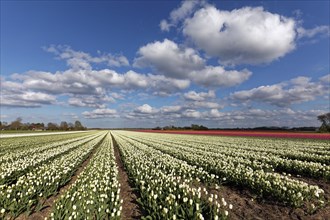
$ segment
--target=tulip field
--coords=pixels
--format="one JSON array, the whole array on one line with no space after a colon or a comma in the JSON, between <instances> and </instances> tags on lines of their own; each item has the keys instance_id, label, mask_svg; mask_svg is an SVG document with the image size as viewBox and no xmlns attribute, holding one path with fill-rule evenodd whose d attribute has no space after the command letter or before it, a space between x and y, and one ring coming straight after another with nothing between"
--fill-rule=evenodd
<instances>
[{"instance_id":1,"label":"tulip field","mask_svg":"<svg viewBox=\"0 0 330 220\"><path fill-rule=\"evenodd\" d=\"M330 145L328 140L254 137L187 135L114 130L110 130L39 136L6 137L0 139L0 219L167 219L280 219L330 219ZM129 216L127 209L135 209L139 217ZM133 202L129 194L135 194ZM128 180L123 179L123 174L127 175Z\"/></svg>"}]
</instances>

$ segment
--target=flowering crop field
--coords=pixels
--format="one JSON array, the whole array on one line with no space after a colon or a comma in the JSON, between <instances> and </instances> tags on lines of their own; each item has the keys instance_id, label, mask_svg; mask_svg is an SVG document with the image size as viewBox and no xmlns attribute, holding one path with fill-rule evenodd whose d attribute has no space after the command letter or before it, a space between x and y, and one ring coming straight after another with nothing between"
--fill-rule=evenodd
<instances>
[{"instance_id":1,"label":"flowering crop field","mask_svg":"<svg viewBox=\"0 0 330 220\"><path fill-rule=\"evenodd\" d=\"M301 132L285 132L281 131L277 132L269 131L246 131L224 130L211 130L201 131L193 130L195 131L189 130L140 130L144 132L163 133L180 134L201 135L211 135L232 136L236 136L243 137L241 136L252 137L261 137L282 138L295 138L302 139L300 138L307 139L315 139L330 140L330 134L328 133L323 133Z\"/></svg>"},{"instance_id":2,"label":"flowering crop field","mask_svg":"<svg viewBox=\"0 0 330 220\"><path fill-rule=\"evenodd\" d=\"M154 219L314 219L329 219L330 167L330 148L328 140L298 139L273 139L250 137L234 137L151 133L115 130L117 131L99 131L74 134L49 135L45 136L5 138L1 139L0 154L0 219ZM127 214L129 210L139 214L134 217ZM123 174L127 175L128 180L123 180Z\"/></svg>"}]
</instances>

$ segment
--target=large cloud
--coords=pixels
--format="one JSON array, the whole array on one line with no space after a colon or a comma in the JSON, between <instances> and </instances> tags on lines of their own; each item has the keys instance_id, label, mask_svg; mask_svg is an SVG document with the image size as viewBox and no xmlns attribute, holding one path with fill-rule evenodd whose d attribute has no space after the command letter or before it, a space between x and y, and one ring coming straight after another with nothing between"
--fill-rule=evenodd
<instances>
[{"instance_id":1,"label":"large cloud","mask_svg":"<svg viewBox=\"0 0 330 220\"><path fill-rule=\"evenodd\" d=\"M295 39L296 35L295 26L295 20L283 16L265 11L262 7L245 7L240 9L236 9L232 11L222 11L217 9L213 6L209 5L195 12L192 18L186 19L183 30L183 33L191 39L197 46L208 54L219 58L221 63L229 65L242 64L252 64L267 63L277 59L283 56L295 48Z\"/></svg>"},{"instance_id":2,"label":"large cloud","mask_svg":"<svg viewBox=\"0 0 330 220\"><path fill-rule=\"evenodd\" d=\"M244 102L249 101L253 101L262 102L281 107L289 106L296 103L300 103L310 101L315 99L319 96L325 95L329 93L330 85L325 80L330 76L327 75L320 78L320 80L316 82L312 82L310 78L306 77L298 77L291 80L289 82L271 85L257 87L250 90L238 91L231 94L231 98L235 100Z\"/></svg>"},{"instance_id":3,"label":"large cloud","mask_svg":"<svg viewBox=\"0 0 330 220\"><path fill-rule=\"evenodd\" d=\"M223 67L219 66L213 67L215 66L206 66L203 70L199 71L194 71L190 73L190 76L191 80L200 85L202 85L206 87L229 87L234 86L240 84L249 79L249 78L252 74L253 73L246 69L240 70L242 71L234 70L225 70Z\"/></svg>"},{"instance_id":4,"label":"large cloud","mask_svg":"<svg viewBox=\"0 0 330 220\"><path fill-rule=\"evenodd\" d=\"M43 105L55 104L57 98L51 95L39 92L37 92L27 91L27 92L20 94L11 94L5 93L1 94L1 106L14 107L40 107Z\"/></svg>"},{"instance_id":5,"label":"large cloud","mask_svg":"<svg viewBox=\"0 0 330 220\"><path fill-rule=\"evenodd\" d=\"M46 94L48 93L38 92L32 91L27 89L19 83L16 82L6 81L3 79L1 79L1 92L0 94L1 106L14 107L40 107L43 105L55 104L56 102L56 97L52 95Z\"/></svg>"},{"instance_id":6,"label":"large cloud","mask_svg":"<svg viewBox=\"0 0 330 220\"><path fill-rule=\"evenodd\" d=\"M159 96L167 96L178 92L190 86L190 80L169 78L163 75L141 74L133 71L129 71L125 73L117 73L116 71L108 69L95 70L89 69L69 69L62 72L58 71L54 73L39 71L31 71L21 74L11 74L11 80L5 79L1 79L1 106L14 107L40 107L47 104L56 104L57 96L65 96L69 98L66 104L77 107L105 108L107 104L115 102L115 99L123 99L124 93L119 95L116 91L144 91Z\"/></svg>"},{"instance_id":7,"label":"large cloud","mask_svg":"<svg viewBox=\"0 0 330 220\"><path fill-rule=\"evenodd\" d=\"M12 75L12 79L23 82L22 83L26 88L45 92L55 94L98 94L102 89L100 85L99 81L96 76L93 75L93 71L89 70L74 70L70 69L63 72L57 72L55 73L39 71L30 71L24 74L16 74Z\"/></svg>"},{"instance_id":8,"label":"large cloud","mask_svg":"<svg viewBox=\"0 0 330 220\"><path fill-rule=\"evenodd\" d=\"M157 42L150 43L144 46L139 49L138 53L141 57L136 58L134 64L137 67L145 67L150 66L154 68L158 72L169 77L176 78L186 78L189 73L194 70L199 70L203 68L206 62L198 55L194 49L190 48L181 48L174 42L170 40L166 39L162 42L156 41Z\"/></svg>"},{"instance_id":9,"label":"large cloud","mask_svg":"<svg viewBox=\"0 0 330 220\"><path fill-rule=\"evenodd\" d=\"M163 75L170 78L191 80L197 84L207 87L230 87L241 83L245 81L250 77L252 73L245 69L241 71L235 70L229 71L220 66L206 66L205 61L193 48L181 47L174 42L166 39L162 42L158 41L146 45L139 49L139 57L135 59L134 66L142 68L143 67L152 67L156 73Z\"/></svg>"},{"instance_id":10,"label":"large cloud","mask_svg":"<svg viewBox=\"0 0 330 220\"><path fill-rule=\"evenodd\" d=\"M6 81L6 83L16 83L19 87L23 87L27 89L48 93L56 95L67 94L65 95L86 96L91 95L103 97L108 92L116 89L135 90L141 89L163 94L170 94L187 88L190 84L190 80L168 78L162 75L142 74L132 71L127 72L122 74L110 69L94 70L77 70L69 69L63 72L58 72L54 73L38 71L30 71L24 74L16 74L12 75L12 79L16 81Z\"/></svg>"}]
</instances>

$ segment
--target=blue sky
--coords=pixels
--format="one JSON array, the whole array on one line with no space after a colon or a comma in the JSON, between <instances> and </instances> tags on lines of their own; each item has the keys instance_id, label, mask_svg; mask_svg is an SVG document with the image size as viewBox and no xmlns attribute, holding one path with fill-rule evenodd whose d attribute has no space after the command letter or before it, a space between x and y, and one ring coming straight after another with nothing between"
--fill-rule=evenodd
<instances>
[{"instance_id":1,"label":"blue sky","mask_svg":"<svg viewBox=\"0 0 330 220\"><path fill-rule=\"evenodd\" d=\"M318 126L317 115L330 111L329 102L330 85L329 54L329 1L1 1L1 121L10 122L21 116L24 122L55 122L80 120L87 127L150 127L170 125L184 126L196 123L212 127L303 126Z\"/></svg>"}]
</instances>

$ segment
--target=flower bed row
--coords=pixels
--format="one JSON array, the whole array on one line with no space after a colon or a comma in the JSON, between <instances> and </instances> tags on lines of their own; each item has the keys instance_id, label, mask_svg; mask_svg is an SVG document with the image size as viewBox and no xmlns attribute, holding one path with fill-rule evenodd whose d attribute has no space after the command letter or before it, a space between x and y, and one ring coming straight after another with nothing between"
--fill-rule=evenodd
<instances>
[{"instance_id":1,"label":"flower bed row","mask_svg":"<svg viewBox=\"0 0 330 220\"><path fill-rule=\"evenodd\" d=\"M159 135L155 137L145 136L140 133L136 138L133 133L130 137L138 141L147 141L147 143L151 142L160 144L166 146L176 146L176 148L180 148L184 153L186 151L216 158L220 160L234 160L238 163L248 166L255 170L261 169L265 171L273 171L284 172L301 175L302 176L311 177L330 180L330 166L321 163L283 158L275 154L257 151L248 151L244 148L239 148L235 147L236 142L232 144L232 147L218 147L220 146L206 143L196 143L189 140L176 142L168 139L161 139Z\"/></svg>"},{"instance_id":2,"label":"flower bed row","mask_svg":"<svg viewBox=\"0 0 330 220\"><path fill-rule=\"evenodd\" d=\"M180 144L174 144L172 140L172 144L167 144L165 140L159 141L159 139L153 137L148 139L139 135L142 133L123 131L120 133L127 138L134 138L134 141L146 144L150 147L161 151L174 157L188 162L189 164L204 168L207 172L215 174L226 179L232 184L243 186L248 188L264 197L269 197L293 206L300 206L307 201L312 201L318 204L323 202L323 190L317 186L308 184L302 181L295 180L286 176L276 173L264 170L262 163L247 160L241 157L235 157L219 154L215 154L207 149L199 150L191 145L184 147L182 143L189 143L189 136L186 140L182 140ZM267 163L263 166L266 167Z\"/></svg>"},{"instance_id":3,"label":"flower bed row","mask_svg":"<svg viewBox=\"0 0 330 220\"><path fill-rule=\"evenodd\" d=\"M32 208L37 209L41 207L43 203L48 197L57 193L59 188L67 183L71 178L75 171L80 165L89 155L92 151L103 139L105 134L102 134L86 143L82 144L76 148L60 157L34 168L34 169L18 178L17 182L13 184L6 184L0 185L0 203L1 211L0 218L8 218L15 217L25 211L30 212Z\"/></svg>"},{"instance_id":4,"label":"flower bed row","mask_svg":"<svg viewBox=\"0 0 330 220\"><path fill-rule=\"evenodd\" d=\"M224 198L219 198L215 195L209 194L205 188L193 186L200 181L209 182L215 181L217 175L211 175L201 168L187 164L186 162L170 156L138 142L121 135L117 131L112 133L119 147L123 161L126 167L129 176L132 180L134 184L139 190L141 197L138 201L147 213L145 218L154 219L222 219L227 217L232 206L226 202Z\"/></svg>"},{"instance_id":5,"label":"flower bed row","mask_svg":"<svg viewBox=\"0 0 330 220\"><path fill-rule=\"evenodd\" d=\"M68 140L54 143L37 148L29 148L25 150L11 154L7 154L2 156L2 161L0 161L0 184L7 184L14 183L19 177L32 170L36 167L42 164L52 160L56 158L73 150L83 144L87 143L92 140L96 138L100 134L96 134L81 138L70 139Z\"/></svg>"},{"instance_id":6,"label":"flower bed row","mask_svg":"<svg viewBox=\"0 0 330 220\"><path fill-rule=\"evenodd\" d=\"M89 131L91 132L86 132L72 133L57 135L51 135L53 134L38 136L22 136L15 137L1 138L0 147L1 151L0 152L0 156L1 156L8 153L19 152L26 149L31 148L36 148L42 146L46 144L54 143L67 140L70 139L82 137L88 135L95 133L95 131Z\"/></svg>"},{"instance_id":7,"label":"flower bed row","mask_svg":"<svg viewBox=\"0 0 330 220\"><path fill-rule=\"evenodd\" d=\"M100 146L88 165L69 189L69 190L58 199L52 212L50 218L55 219L120 219L122 206L121 205L122 201L119 196L120 189L120 185L118 181L118 170L116 165L112 140L109 132Z\"/></svg>"}]
</instances>

